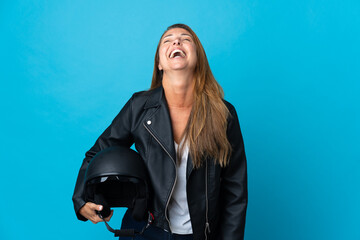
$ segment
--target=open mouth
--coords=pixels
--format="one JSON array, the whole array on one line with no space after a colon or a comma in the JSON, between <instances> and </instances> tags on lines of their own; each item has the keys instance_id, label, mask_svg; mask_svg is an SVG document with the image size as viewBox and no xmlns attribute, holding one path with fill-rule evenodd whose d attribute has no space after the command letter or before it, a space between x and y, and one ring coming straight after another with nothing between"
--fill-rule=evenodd
<instances>
[{"instance_id":1,"label":"open mouth","mask_svg":"<svg viewBox=\"0 0 360 240\"><path fill-rule=\"evenodd\" d=\"M183 51L179 49L176 49L172 51L169 56L171 58L175 58L180 57L182 58L186 56L184 52Z\"/></svg>"}]
</instances>

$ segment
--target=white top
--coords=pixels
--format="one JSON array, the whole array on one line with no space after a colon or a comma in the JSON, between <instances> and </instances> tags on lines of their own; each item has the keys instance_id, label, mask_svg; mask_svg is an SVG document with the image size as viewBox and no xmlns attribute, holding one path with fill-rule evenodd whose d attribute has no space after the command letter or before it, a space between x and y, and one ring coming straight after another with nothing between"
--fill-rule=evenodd
<instances>
[{"instance_id":1,"label":"white top","mask_svg":"<svg viewBox=\"0 0 360 240\"><path fill-rule=\"evenodd\" d=\"M177 178L173 193L172 194L168 210L171 230L173 233L180 234L193 234L190 218L187 200L186 185L186 171L189 149L188 144L186 144L183 149L182 157L180 163L176 164L177 166ZM174 141L176 152L178 151L178 144Z\"/></svg>"}]
</instances>

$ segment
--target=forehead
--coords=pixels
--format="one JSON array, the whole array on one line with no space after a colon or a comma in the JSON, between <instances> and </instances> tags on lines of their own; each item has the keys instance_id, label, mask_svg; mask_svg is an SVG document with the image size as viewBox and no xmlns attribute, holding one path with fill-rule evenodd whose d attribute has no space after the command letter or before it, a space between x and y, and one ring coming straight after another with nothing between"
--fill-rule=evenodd
<instances>
[{"instance_id":1,"label":"forehead","mask_svg":"<svg viewBox=\"0 0 360 240\"><path fill-rule=\"evenodd\" d=\"M165 33L162 38L165 38L170 36L179 35L187 35L191 37L193 36L186 30L182 28L173 28L175 29L171 29L166 32Z\"/></svg>"}]
</instances>

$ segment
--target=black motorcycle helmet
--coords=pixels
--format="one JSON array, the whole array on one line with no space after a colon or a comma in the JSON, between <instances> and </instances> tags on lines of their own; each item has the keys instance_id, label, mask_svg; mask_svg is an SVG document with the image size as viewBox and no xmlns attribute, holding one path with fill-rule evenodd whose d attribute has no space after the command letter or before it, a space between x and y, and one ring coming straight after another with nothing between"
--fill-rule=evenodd
<instances>
[{"instance_id":1,"label":"black motorcycle helmet","mask_svg":"<svg viewBox=\"0 0 360 240\"><path fill-rule=\"evenodd\" d=\"M148 215L148 203L150 196L149 180L146 166L140 155L132 149L120 146L113 146L101 151L94 156L87 167L85 175L85 198L86 202L94 202L92 203L103 205L103 209L98 215L103 219L110 215L110 208L115 207L126 207L131 209L132 217L138 221L145 220ZM105 222L109 230L110 230L106 222Z\"/></svg>"}]
</instances>

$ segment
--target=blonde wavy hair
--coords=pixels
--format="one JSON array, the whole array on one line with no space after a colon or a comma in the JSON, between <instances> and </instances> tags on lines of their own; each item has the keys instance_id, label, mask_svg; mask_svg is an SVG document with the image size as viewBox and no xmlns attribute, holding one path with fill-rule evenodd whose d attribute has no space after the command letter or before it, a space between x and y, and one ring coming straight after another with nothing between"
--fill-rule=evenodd
<instances>
[{"instance_id":1,"label":"blonde wavy hair","mask_svg":"<svg viewBox=\"0 0 360 240\"><path fill-rule=\"evenodd\" d=\"M195 168L199 168L207 157L213 158L222 168L226 166L231 153L231 146L227 138L227 120L229 112L223 101L224 94L222 88L215 79L212 73L203 47L198 37L190 27L184 24L175 24L168 27L161 37L156 50L153 75L150 90L162 86L162 71L158 69L159 63L159 51L161 40L165 33L171 29L180 28L187 30L192 36L196 46L197 58L197 63L195 68L194 97L194 101L188 122L182 137L189 143L189 151Z\"/></svg>"}]
</instances>

